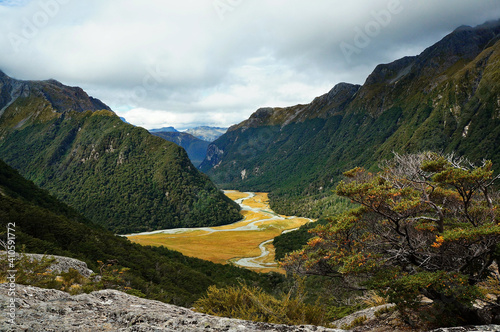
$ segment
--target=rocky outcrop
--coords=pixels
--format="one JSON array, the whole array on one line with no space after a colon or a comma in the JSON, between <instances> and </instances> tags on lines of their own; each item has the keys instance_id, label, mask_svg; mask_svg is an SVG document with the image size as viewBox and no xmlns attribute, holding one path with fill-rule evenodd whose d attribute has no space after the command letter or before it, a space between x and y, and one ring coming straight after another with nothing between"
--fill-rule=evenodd
<instances>
[{"instance_id":1,"label":"rocky outcrop","mask_svg":"<svg viewBox=\"0 0 500 332\"><path fill-rule=\"evenodd\" d=\"M30 254L22 254L16 253L16 260L20 259L22 255L26 256L32 261L36 260L40 261L44 258L50 259L54 259L54 261L49 268L50 271L59 274L62 272L67 272L71 269L78 271L78 273L87 278L88 278L95 272L88 268L85 262L72 258L62 256L52 255ZM7 254L5 251L0 251L0 258Z\"/></svg>"},{"instance_id":2,"label":"rocky outcrop","mask_svg":"<svg viewBox=\"0 0 500 332\"><path fill-rule=\"evenodd\" d=\"M472 326L458 327L446 328L442 328L435 330L431 331L434 332L496 332L500 331L500 325L487 325L485 326Z\"/></svg>"},{"instance_id":3,"label":"rocky outcrop","mask_svg":"<svg viewBox=\"0 0 500 332\"><path fill-rule=\"evenodd\" d=\"M311 326L291 326L262 323L210 316L187 309L167 304L157 301L147 300L114 290L105 290L73 296L61 291L45 289L21 285L17 285L16 296L17 307L15 325L10 324L6 315L0 315L0 330L31 331L173 331L177 332L190 331L210 331L247 332L253 331L312 332L339 332L343 330ZM0 288L0 310L5 312L10 299L7 285L3 284Z\"/></svg>"},{"instance_id":4,"label":"rocky outcrop","mask_svg":"<svg viewBox=\"0 0 500 332\"><path fill-rule=\"evenodd\" d=\"M67 272L71 269L78 271L78 273L87 278L88 278L95 272L88 268L86 263L76 259L62 256L51 255L31 254L22 254L16 253L16 260L20 259L22 255L26 255L31 261L35 260L39 261L44 258L53 259L55 260L49 268L50 271L59 274L62 272ZM6 256L6 252L0 252L0 257Z\"/></svg>"},{"instance_id":5,"label":"rocky outcrop","mask_svg":"<svg viewBox=\"0 0 500 332\"><path fill-rule=\"evenodd\" d=\"M285 332L343 332L347 330L305 325L291 326L247 321L235 319L216 317L195 312L191 310L157 301L149 300L137 297L115 290L104 290L72 296L67 293L58 290L46 289L23 285L17 285L14 298L16 303L15 324L12 324L8 315L0 315L0 331L139 331L155 331L180 332L195 331L214 332L218 331L235 332L270 331ZM384 324L373 319L371 324L366 324L370 317L382 307L375 307L355 314L335 323L350 324L355 318L364 316L368 318L365 323L351 331L370 331L374 332L397 331L398 327ZM472 326L437 329L431 332L459 332L472 331L477 332L500 331L500 326L496 325ZM8 284L0 284L0 310L5 313L9 312L9 304L12 298Z\"/></svg>"},{"instance_id":6,"label":"rocky outcrop","mask_svg":"<svg viewBox=\"0 0 500 332\"><path fill-rule=\"evenodd\" d=\"M349 326L356 320L361 318L365 319L364 322L368 322L368 321L376 319L376 313L380 311L386 310L395 306L394 304L387 304L365 309L354 313L336 321L333 324L338 327Z\"/></svg>"}]
</instances>

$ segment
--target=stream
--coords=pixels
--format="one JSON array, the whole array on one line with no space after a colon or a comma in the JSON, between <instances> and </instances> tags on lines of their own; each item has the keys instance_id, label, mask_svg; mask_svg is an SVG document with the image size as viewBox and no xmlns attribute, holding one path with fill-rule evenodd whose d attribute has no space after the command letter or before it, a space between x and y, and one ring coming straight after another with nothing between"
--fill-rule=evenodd
<instances>
[{"instance_id":1,"label":"stream","mask_svg":"<svg viewBox=\"0 0 500 332\"><path fill-rule=\"evenodd\" d=\"M252 207L244 203L257 195L252 192L244 192L247 196L235 200L235 202L239 204L242 210L257 212L264 216L264 218L257 219L249 223L234 228L224 229L220 227L181 228L161 230L125 235L126 236L135 236L159 234L169 234L173 235L196 231L203 231L207 233L198 236L205 236L217 232L229 232L252 231L259 231L259 224L275 220L283 221L289 218L277 214L268 207L264 208ZM266 246L274 241L270 239L259 244L259 248L261 252L259 256L239 258L229 260L234 264L243 267L255 269L266 269L275 268L278 266L276 262L265 263L260 261L265 259L270 253ZM296 230L298 228L283 230L282 234ZM314 221L311 219L303 218L310 222ZM232 225L234 225L245 221L243 220ZM227 193L233 191L225 191Z\"/></svg>"}]
</instances>

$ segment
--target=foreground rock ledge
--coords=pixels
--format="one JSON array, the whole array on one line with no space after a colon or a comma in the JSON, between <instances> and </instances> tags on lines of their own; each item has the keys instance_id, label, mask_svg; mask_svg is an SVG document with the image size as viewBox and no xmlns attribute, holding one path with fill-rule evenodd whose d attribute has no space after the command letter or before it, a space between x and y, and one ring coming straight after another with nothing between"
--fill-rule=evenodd
<instances>
[{"instance_id":1,"label":"foreground rock ledge","mask_svg":"<svg viewBox=\"0 0 500 332\"><path fill-rule=\"evenodd\" d=\"M249 331L293 331L339 332L343 330L312 326L291 326L262 323L216 317L194 312L188 309L156 301L139 298L116 290L105 290L73 296L61 291L21 285L17 285L16 294L16 302L18 306L16 314L16 325L11 325L6 316L9 300L7 284L0 284L0 330L29 331L173 331L177 332L186 331L226 331L230 332Z\"/></svg>"}]
</instances>

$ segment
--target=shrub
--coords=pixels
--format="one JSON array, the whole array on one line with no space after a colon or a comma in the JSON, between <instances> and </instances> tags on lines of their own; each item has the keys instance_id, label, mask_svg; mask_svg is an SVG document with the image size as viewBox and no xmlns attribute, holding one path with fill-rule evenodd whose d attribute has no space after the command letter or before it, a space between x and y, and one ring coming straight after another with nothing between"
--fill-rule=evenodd
<instances>
[{"instance_id":1,"label":"shrub","mask_svg":"<svg viewBox=\"0 0 500 332\"><path fill-rule=\"evenodd\" d=\"M279 298L274 297L266 293L261 289L257 287L253 287L242 284L238 286L231 286L220 288L216 286L210 286L207 292L206 296L196 301L194 306L197 311L212 315L264 322L280 324L298 325L302 324L325 325L325 313L323 308L317 303L313 305L304 303L304 283L301 279L294 290L293 289Z\"/></svg>"}]
</instances>

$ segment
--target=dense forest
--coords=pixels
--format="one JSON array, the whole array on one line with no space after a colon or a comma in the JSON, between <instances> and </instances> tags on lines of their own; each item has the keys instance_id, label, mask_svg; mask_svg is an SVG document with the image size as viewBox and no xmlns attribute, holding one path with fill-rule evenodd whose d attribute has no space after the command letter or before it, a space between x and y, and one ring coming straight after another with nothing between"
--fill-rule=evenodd
<instances>
[{"instance_id":1,"label":"dense forest","mask_svg":"<svg viewBox=\"0 0 500 332\"><path fill-rule=\"evenodd\" d=\"M101 267L99 261L104 263L113 262L113 269L119 270L123 268L127 270L122 277L126 286L148 298L185 306L189 306L203 295L210 285L224 286L235 285L241 282L260 287L270 292L280 287L284 280L283 276L276 274L260 274L230 265L220 265L194 258L187 257L163 247L145 247L132 243L124 237L117 236L101 227L92 223L72 208L37 187L33 183L22 178L17 171L0 160L0 218L3 229L1 233L5 240L6 224L15 223L16 249L21 252L60 255L76 258L86 262L91 269L98 272Z\"/></svg>"}]
</instances>

